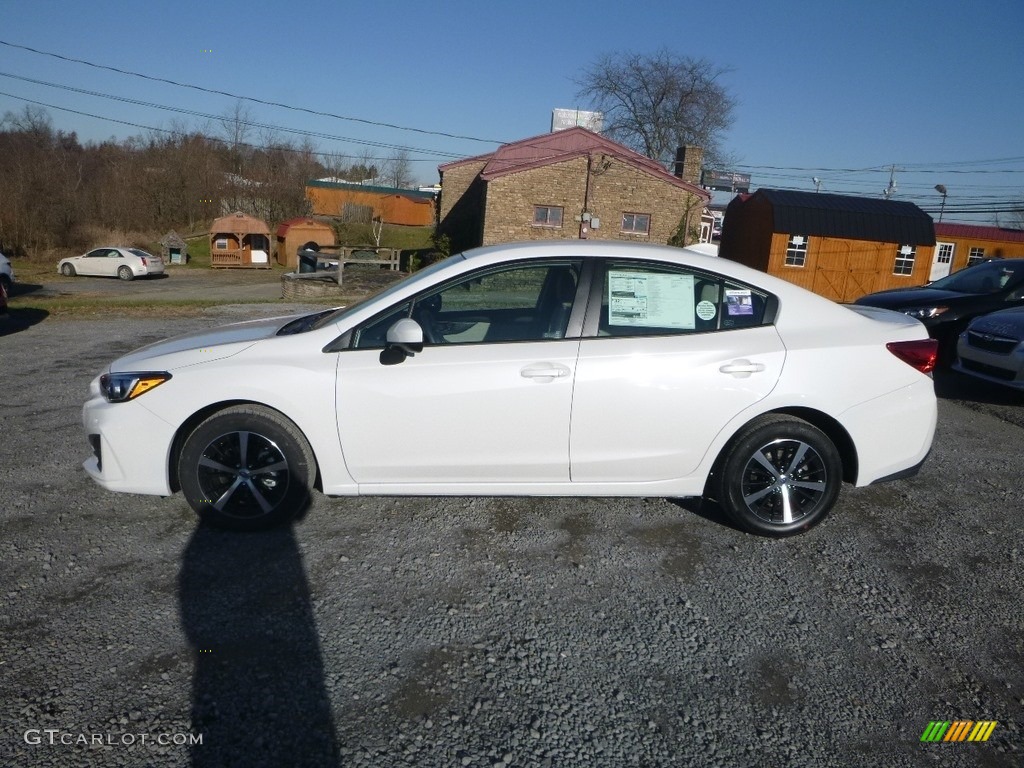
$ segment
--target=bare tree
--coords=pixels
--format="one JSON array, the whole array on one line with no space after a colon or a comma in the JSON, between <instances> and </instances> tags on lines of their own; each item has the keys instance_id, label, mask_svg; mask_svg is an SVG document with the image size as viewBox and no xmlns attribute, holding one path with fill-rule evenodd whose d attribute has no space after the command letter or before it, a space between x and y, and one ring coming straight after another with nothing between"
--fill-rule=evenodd
<instances>
[{"instance_id":1,"label":"bare tree","mask_svg":"<svg viewBox=\"0 0 1024 768\"><path fill-rule=\"evenodd\" d=\"M252 130L253 117L251 111L240 98L231 109L226 110L220 120L221 130L230 153L233 172L240 176L244 174L244 161L248 153L246 142Z\"/></svg>"},{"instance_id":2,"label":"bare tree","mask_svg":"<svg viewBox=\"0 0 1024 768\"><path fill-rule=\"evenodd\" d=\"M398 150L385 161L382 175L385 182L389 185L395 188L406 188L412 184L412 179L411 164L407 150Z\"/></svg>"},{"instance_id":3,"label":"bare tree","mask_svg":"<svg viewBox=\"0 0 1024 768\"><path fill-rule=\"evenodd\" d=\"M722 159L721 137L733 122L734 98L718 80L729 71L706 60L677 55L664 48L651 55L617 53L603 54L575 81L579 88L578 96L589 101L594 109L604 113L606 134L641 153L670 166L678 147L688 145L703 147L705 160L714 163Z\"/></svg>"}]
</instances>

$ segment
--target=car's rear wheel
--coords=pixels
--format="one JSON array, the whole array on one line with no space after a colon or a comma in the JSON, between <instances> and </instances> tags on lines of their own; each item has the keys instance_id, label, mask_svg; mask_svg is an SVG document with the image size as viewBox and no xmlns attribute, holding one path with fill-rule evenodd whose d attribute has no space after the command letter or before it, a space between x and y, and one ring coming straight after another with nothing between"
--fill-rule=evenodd
<instances>
[{"instance_id":1,"label":"car's rear wheel","mask_svg":"<svg viewBox=\"0 0 1024 768\"><path fill-rule=\"evenodd\" d=\"M199 425L184 442L178 462L178 477L181 490L190 505L204 521L221 528L244 531L262 530L291 520L305 512L311 502L311 491L316 475L315 458L307 440L293 423L275 411L258 405L230 407L213 415Z\"/></svg>"},{"instance_id":2,"label":"car's rear wheel","mask_svg":"<svg viewBox=\"0 0 1024 768\"><path fill-rule=\"evenodd\" d=\"M61 273L65 276L70 277L75 276L76 272L74 266L68 263L64 263L66 264L61 265Z\"/></svg>"},{"instance_id":3,"label":"car's rear wheel","mask_svg":"<svg viewBox=\"0 0 1024 768\"><path fill-rule=\"evenodd\" d=\"M130 281L134 278L134 274L131 268L127 266L120 266L117 271L117 277L122 280L126 281Z\"/></svg>"},{"instance_id":4,"label":"car's rear wheel","mask_svg":"<svg viewBox=\"0 0 1024 768\"><path fill-rule=\"evenodd\" d=\"M800 533L821 522L836 502L842 482L842 463L837 449L827 435L806 421L791 417L769 415L754 421L738 434L724 454L717 472L717 497L722 508L739 527L756 534L777 537Z\"/></svg>"}]
</instances>

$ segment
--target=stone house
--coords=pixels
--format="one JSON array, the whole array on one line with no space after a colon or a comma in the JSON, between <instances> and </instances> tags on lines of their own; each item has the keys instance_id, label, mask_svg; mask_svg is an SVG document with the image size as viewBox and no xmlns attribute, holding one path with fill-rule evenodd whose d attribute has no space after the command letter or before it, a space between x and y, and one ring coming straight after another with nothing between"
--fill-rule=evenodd
<instances>
[{"instance_id":1,"label":"stone house","mask_svg":"<svg viewBox=\"0 0 1024 768\"><path fill-rule=\"evenodd\" d=\"M676 164L677 175L668 172L661 164L585 128L576 127L507 144L492 153L440 165L441 191L438 215L438 233L449 236L453 252L476 246L512 241L583 238L666 243L676 232L685 217L689 243L697 240L702 212L711 195L697 185L701 160L699 148L682 148Z\"/></svg>"}]
</instances>

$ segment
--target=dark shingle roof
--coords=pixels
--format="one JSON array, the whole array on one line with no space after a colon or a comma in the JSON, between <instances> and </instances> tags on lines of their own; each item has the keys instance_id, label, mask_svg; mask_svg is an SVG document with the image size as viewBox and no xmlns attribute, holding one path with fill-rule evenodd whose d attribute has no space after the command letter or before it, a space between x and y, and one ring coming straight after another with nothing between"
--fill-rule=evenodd
<instances>
[{"instance_id":1,"label":"dark shingle roof","mask_svg":"<svg viewBox=\"0 0 1024 768\"><path fill-rule=\"evenodd\" d=\"M783 233L896 243L910 245L935 245L934 224L932 218L913 203L882 199L810 192L766 189L761 188L750 197L761 197L771 203L774 217L774 231Z\"/></svg>"}]
</instances>

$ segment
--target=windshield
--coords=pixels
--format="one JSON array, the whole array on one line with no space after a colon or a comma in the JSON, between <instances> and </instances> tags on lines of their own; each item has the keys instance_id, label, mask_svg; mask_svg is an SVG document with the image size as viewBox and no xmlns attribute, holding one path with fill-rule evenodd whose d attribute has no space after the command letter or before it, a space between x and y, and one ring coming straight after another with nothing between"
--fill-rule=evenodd
<instances>
[{"instance_id":1,"label":"windshield","mask_svg":"<svg viewBox=\"0 0 1024 768\"><path fill-rule=\"evenodd\" d=\"M363 298L358 301L334 311L318 319L309 329L318 329L337 322L356 310L370 300L384 299L403 288L411 281L418 281L428 277L444 268L454 260L463 258L462 254L456 254L433 264L394 284L382 291Z\"/></svg>"},{"instance_id":2,"label":"windshield","mask_svg":"<svg viewBox=\"0 0 1024 768\"><path fill-rule=\"evenodd\" d=\"M1005 262L997 260L973 266L931 283L927 287L969 294L988 294L1000 292L1006 287L1024 279L1024 261Z\"/></svg>"}]
</instances>

